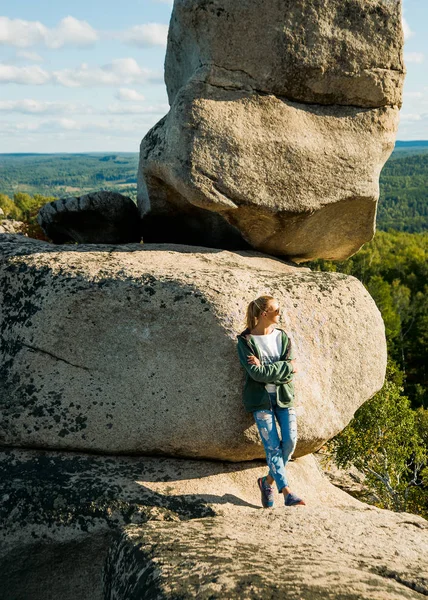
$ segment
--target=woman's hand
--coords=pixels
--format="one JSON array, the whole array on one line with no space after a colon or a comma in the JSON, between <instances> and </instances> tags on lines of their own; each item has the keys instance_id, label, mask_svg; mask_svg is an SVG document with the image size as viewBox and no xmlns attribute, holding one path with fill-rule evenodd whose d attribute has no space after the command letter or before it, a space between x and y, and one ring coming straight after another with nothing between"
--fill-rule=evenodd
<instances>
[{"instance_id":1,"label":"woman's hand","mask_svg":"<svg viewBox=\"0 0 428 600\"><path fill-rule=\"evenodd\" d=\"M250 355L249 357L248 355L248 363L256 366L260 366L261 364L259 359L254 355Z\"/></svg>"}]
</instances>

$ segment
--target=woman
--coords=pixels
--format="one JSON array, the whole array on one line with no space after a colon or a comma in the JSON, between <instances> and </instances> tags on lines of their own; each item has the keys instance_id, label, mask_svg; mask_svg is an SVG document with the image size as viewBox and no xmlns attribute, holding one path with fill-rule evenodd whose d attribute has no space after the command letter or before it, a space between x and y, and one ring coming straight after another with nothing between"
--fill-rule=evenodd
<instances>
[{"instance_id":1,"label":"woman","mask_svg":"<svg viewBox=\"0 0 428 600\"><path fill-rule=\"evenodd\" d=\"M243 400L247 412L252 412L264 446L269 472L267 476L258 479L263 507L268 508L274 506L273 482L277 487L278 491L284 495L285 506L303 505L306 503L289 489L285 466L294 452L297 439L296 415L293 407L294 397L293 375L296 371L294 367L290 340L284 331L277 327L280 317L279 303L271 296L264 295L249 303L246 316L247 328L238 337L238 353L240 361L246 372ZM275 417L280 427L282 440L279 439Z\"/></svg>"}]
</instances>

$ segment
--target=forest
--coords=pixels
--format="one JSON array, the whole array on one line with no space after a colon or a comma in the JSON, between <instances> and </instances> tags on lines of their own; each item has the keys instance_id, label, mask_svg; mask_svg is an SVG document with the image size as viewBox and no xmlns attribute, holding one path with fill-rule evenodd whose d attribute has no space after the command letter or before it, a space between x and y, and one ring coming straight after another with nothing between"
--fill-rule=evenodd
<instances>
[{"instance_id":1,"label":"forest","mask_svg":"<svg viewBox=\"0 0 428 600\"><path fill-rule=\"evenodd\" d=\"M380 180L380 199L378 207L377 224L379 228L385 230L392 229L410 232L420 232L426 230L428 219L428 152L415 155L400 151L394 153L383 169Z\"/></svg>"},{"instance_id":2,"label":"forest","mask_svg":"<svg viewBox=\"0 0 428 600\"><path fill-rule=\"evenodd\" d=\"M349 260L338 262L320 260L307 264L314 270L336 271L355 276L363 283L375 301L382 315L385 325L389 359L385 384L381 391L359 409L350 424L328 444L328 451L340 467L356 466L364 475L368 496L361 498L381 507L412 512L428 517L428 217L428 146L398 146L381 172L376 236ZM100 189L116 190L136 200L136 173L139 155L118 153L109 155L0 155L0 217L24 221L24 231L30 236L46 239L35 220L41 205L60 197L78 195Z\"/></svg>"},{"instance_id":3,"label":"forest","mask_svg":"<svg viewBox=\"0 0 428 600\"><path fill-rule=\"evenodd\" d=\"M32 195L38 194L57 198L83 194L92 191L106 189L120 192L136 200L136 193L138 158L138 153L119 153L107 155L97 154L0 154L0 193L11 197L18 192L24 192Z\"/></svg>"}]
</instances>

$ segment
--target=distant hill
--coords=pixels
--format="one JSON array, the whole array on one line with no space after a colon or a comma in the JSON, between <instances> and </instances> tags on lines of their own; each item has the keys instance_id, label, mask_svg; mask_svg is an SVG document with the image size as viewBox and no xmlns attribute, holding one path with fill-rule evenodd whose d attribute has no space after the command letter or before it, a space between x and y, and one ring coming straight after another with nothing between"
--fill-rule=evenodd
<instances>
[{"instance_id":1,"label":"distant hill","mask_svg":"<svg viewBox=\"0 0 428 600\"><path fill-rule=\"evenodd\" d=\"M380 199L378 207L377 222L378 227L383 230L393 229L413 233L428 230L428 141L426 152L411 153L395 151L383 168L380 179Z\"/></svg>"},{"instance_id":2,"label":"distant hill","mask_svg":"<svg viewBox=\"0 0 428 600\"><path fill-rule=\"evenodd\" d=\"M428 152L428 140L401 141L397 140L395 146L391 159L394 159L403 155L404 154L410 155L411 154L423 154Z\"/></svg>"},{"instance_id":3,"label":"distant hill","mask_svg":"<svg viewBox=\"0 0 428 600\"><path fill-rule=\"evenodd\" d=\"M397 148L408 147L417 147L421 148L422 147L427 147L428 149L428 140L421 140L407 141L403 141L397 140L395 146L396 150Z\"/></svg>"},{"instance_id":4,"label":"distant hill","mask_svg":"<svg viewBox=\"0 0 428 600\"><path fill-rule=\"evenodd\" d=\"M105 189L120 192L136 200L137 186L138 153L114 153L46 154L0 154L0 194L5 194L11 197L17 192L59 197L84 194L91 191ZM380 199L377 218L378 227L383 230L396 229L400 231L417 232L428 230L428 139L414 141L397 141L394 151L382 171L380 179Z\"/></svg>"},{"instance_id":5,"label":"distant hill","mask_svg":"<svg viewBox=\"0 0 428 600\"><path fill-rule=\"evenodd\" d=\"M81 194L96 190L105 189L118 191L135 199L136 195L137 172L138 166L138 153L82 153L80 154L0 154L0 192L12 196L16 192L36 193L44 195L61 197Z\"/></svg>"}]
</instances>

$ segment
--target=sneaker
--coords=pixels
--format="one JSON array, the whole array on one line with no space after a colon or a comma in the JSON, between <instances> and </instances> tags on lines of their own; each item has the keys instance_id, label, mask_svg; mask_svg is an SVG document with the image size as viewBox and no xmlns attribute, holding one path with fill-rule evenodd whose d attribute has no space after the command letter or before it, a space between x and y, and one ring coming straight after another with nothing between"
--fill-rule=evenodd
<instances>
[{"instance_id":1,"label":"sneaker","mask_svg":"<svg viewBox=\"0 0 428 600\"><path fill-rule=\"evenodd\" d=\"M261 500L263 508L270 508L274 506L274 492L273 487L268 484L266 480L266 476L260 478L257 480L259 488L261 492Z\"/></svg>"},{"instance_id":2,"label":"sneaker","mask_svg":"<svg viewBox=\"0 0 428 600\"><path fill-rule=\"evenodd\" d=\"M285 498L284 502L286 507L287 506L305 505L305 502L295 494L291 493L289 493Z\"/></svg>"}]
</instances>

